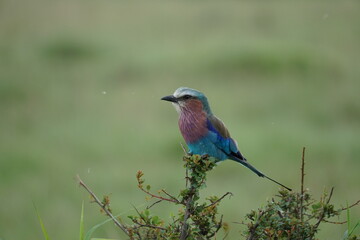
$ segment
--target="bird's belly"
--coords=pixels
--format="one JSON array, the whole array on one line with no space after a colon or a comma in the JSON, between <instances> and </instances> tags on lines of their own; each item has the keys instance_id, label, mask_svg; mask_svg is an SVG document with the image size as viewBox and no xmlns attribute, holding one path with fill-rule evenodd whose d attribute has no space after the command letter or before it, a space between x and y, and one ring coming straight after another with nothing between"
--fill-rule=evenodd
<instances>
[{"instance_id":1,"label":"bird's belly","mask_svg":"<svg viewBox=\"0 0 360 240\"><path fill-rule=\"evenodd\" d=\"M217 159L218 160L223 160L228 159L228 156L222 151L213 144L208 138L204 137L199 140L192 143L189 143L187 144L189 148L191 154L206 155L206 154Z\"/></svg>"}]
</instances>

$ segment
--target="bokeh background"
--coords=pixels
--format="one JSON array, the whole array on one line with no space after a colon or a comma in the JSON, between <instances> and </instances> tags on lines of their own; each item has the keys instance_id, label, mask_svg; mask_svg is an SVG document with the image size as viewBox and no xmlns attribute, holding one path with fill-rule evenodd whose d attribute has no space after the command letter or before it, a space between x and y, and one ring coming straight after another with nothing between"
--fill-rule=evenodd
<instances>
[{"instance_id":1,"label":"bokeh background","mask_svg":"<svg viewBox=\"0 0 360 240\"><path fill-rule=\"evenodd\" d=\"M0 8L0 239L42 239L42 234L33 204L37 206L52 239L77 239L81 206L85 200L85 223L87 229L107 218L100 214L97 206L90 204L88 196L76 183L74 178L78 173L99 195L110 194L114 213L121 213L124 219L133 212L133 205L141 209L147 204L144 194L137 189L135 176L136 170L143 170L148 183L155 189L165 188L168 192L175 193L184 185L183 153L179 143L183 141L177 127L177 114L169 103L160 101L161 97L170 94L181 85L201 90L208 96L214 113L224 120L245 156L259 169L288 186L299 190L301 149L306 146L306 185L317 198L324 190L335 186L333 202L339 206L359 200L360 138L360 27L359 1L247 1L240 2L166 1L89 1L1 0ZM225 161L209 174L207 188L202 195L221 195L229 190L234 196L223 201L221 210L231 227L231 239L239 239L243 226L232 222L241 222L247 212L261 206L276 193L278 186L257 176L234 162ZM347 226L324 224L318 236L322 239L341 239ZM98 230L93 237L125 238L111 223ZM178 208L165 203L152 209L167 220ZM358 206L351 211L353 221L360 219L360 210Z\"/></svg>"}]
</instances>

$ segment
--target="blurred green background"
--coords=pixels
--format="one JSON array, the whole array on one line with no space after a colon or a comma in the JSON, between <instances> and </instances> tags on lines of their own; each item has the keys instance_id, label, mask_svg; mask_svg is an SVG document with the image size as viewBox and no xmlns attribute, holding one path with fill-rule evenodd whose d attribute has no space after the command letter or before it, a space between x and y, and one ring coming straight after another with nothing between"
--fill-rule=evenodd
<instances>
[{"instance_id":1,"label":"blurred green background","mask_svg":"<svg viewBox=\"0 0 360 240\"><path fill-rule=\"evenodd\" d=\"M98 195L111 194L113 213L123 213L123 218L133 213L132 203L140 209L147 204L143 193L136 188L135 172L140 169L145 172L145 178L155 189L164 188L175 194L184 184L183 153L179 143L183 141L177 127L177 114L170 104L160 101L161 97L170 94L181 85L201 90L208 96L214 113L224 120L245 156L259 169L288 186L299 189L301 149L306 145L306 185L317 198L325 188L335 187L333 202L339 206L359 200L360 138L360 27L359 1L294 1L192 2L134 1L25 1L1 0L0 8L0 239L43 239L33 206L35 202L52 239L77 239L81 204L85 199L85 220L87 229L105 219L96 206L89 203L87 194L78 187L74 178L77 172ZM246 213L261 206L276 193L278 186L257 176L234 162L225 161L209 174L207 188L202 195L221 195L229 190L234 196L223 201L221 210L231 227L231 239L238 239L244 226L231 222L241 222ZM347 226L324 224L318 236L322 239L341 239ZM98 237L125 239L112 224L107 224L94 234ZM168 220L171 212L177 212L178 208L165 203L152 209ZM351 211L353 221L360 219L360 210L358 206Z\"/></svg>"}]
</instances>

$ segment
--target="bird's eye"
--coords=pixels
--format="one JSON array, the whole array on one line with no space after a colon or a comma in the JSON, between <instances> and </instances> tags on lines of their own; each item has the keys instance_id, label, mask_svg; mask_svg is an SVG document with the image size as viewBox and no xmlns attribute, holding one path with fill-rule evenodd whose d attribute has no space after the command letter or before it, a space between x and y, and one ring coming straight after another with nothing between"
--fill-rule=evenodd
<instances>
[{"instance_id":1,"label":"bird's eye","mask_svg":"<svg viewBox=\"0 0 360 240\"><path fill-rule=\"evenodd\" d=\"M184 99L186 100L191 98L193 96L189 95L184 95L183 98Z\"/></svg>"}]
</instances>

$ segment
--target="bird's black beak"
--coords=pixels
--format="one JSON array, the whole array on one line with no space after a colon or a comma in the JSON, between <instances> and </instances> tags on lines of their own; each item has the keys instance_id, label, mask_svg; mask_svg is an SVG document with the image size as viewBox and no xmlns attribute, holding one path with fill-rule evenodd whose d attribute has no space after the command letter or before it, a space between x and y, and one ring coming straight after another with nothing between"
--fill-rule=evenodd
<instances>
[{"instance_id":1,"label":"bird's black beak","mask_svg":"<svg viewBox=\"0 0 360 240\"><path fill-rule=\"evenodd\" d=\"M175 103L178 101L177 98L172 95L168 95L170 96L166 96L162 98L160 99L163 100Z\"/></svg>"}]
</instances>

